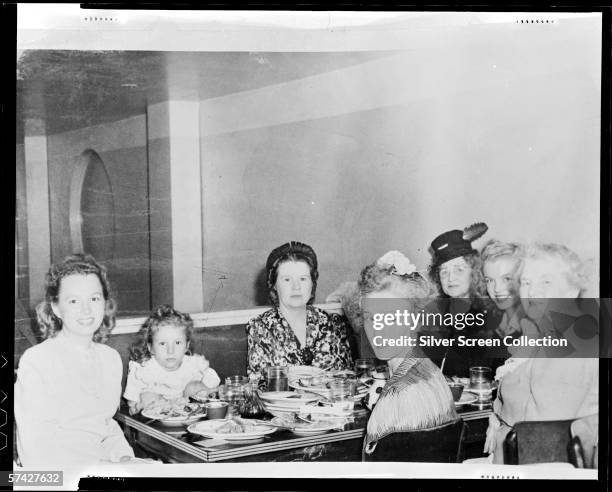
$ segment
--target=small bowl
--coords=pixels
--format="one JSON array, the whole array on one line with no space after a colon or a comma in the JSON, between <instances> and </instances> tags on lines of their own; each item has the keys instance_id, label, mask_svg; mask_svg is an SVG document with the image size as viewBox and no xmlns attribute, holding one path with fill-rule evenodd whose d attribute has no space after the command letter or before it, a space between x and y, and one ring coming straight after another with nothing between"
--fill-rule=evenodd
<instances>
[{"instance_id":1,"label":"small bowl","mask_svg":"<svg viewBox=\"0 0 612 492\"><path fill-rule=\"evenodd\" d=\"M216 419L224 419L227 414L229 403L222 401L211 401L202 405L207 409L207 414L206 418L209 420Z\"/></svg>"},{"instance_id":2,"label":"small bowl","mask_svg":"<svg viewBox=\"0 0 612 492\"><path fill-rule=\"evenodd\" d=\"M448 385L451 391L453 398L454 401L456 402L460 400L462 394L464 389L464 385L459 383L448 383Z\"/></svg>"}]
</instances>

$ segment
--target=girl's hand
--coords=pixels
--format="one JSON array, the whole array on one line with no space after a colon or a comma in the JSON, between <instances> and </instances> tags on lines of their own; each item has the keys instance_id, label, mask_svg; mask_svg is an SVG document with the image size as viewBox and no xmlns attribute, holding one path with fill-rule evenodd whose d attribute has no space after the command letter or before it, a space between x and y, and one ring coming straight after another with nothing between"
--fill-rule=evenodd
<instances>
[{"instance_id":1,"label":"girl's hand","mask_svg":"<svg viewBox=\"0 0 612 492\"><path fill-rule=\"evenodd\" d=\"M149 391L148 391L141 393L139 405L141 409L145 409L156 404L157 403L165 401L165 398L161 395L157 393Z\"/></svg>"},{"instance_id":2,"label":"girl's hand","mask_svg":"<svg viewBox=\"0 0 612 492\"><path fill-rule=\"evenodd\" d=\"M204 390L210 389L200 381L190 381L185 387L183 393L184 397L188 398Z\"/></svg>"}]
</instances>

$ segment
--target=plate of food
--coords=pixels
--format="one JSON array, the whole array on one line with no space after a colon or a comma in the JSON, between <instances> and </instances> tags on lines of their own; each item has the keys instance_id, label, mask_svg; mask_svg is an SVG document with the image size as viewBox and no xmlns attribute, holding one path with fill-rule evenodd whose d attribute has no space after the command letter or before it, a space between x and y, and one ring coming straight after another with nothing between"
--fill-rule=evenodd
<instances>
[{"instance_id":1,"label":"plate of food","mask_svg":"<svg viewBox=\"0 0 612 492\"><path fill-rule=\"evenodd\" d=\"M325 374L325 370L314 366L296 365L294 366L287 366L287 373L289 381L293 381L303 377L311 377L322 376Z\"/></svg>"},{"instance_id":2,"label":"plate of food","mask_svg":"<svg viewBox=\"0 0 612 492\"><path fill-rule=\"evenodd\" d=\"M279 406L295 407L299 407L305 404L317 401L321 398L317 395L312 393L301 393L294 391L275 391L271 392L263 392L259 394L266 404L271 404Z\"/></svg>"},{"instance_id":3,"label":"plate of food","mask_svg":"<svg viewBox=\"0 0 612 492\"><path fill-rule=\"evenodd\" d=\"M344 424L344 419L325 419L313 420L312 422L296 421L289 417L275 417L270 421L276 425L285 427L293 433L300 436L310 436L325 433L336 428L342 427Z\"/></svg>"},{"instance_id":4,"label":"plate of food","mask_svg":"<svg viewBox=\"0 0 612 492\"><path fill-rule=\"evenodd\" d=\"M464 390L459 400L454 402L456 407L460 407L464 405L473 403L477 401L479 396L475 394L470 391Z\"/></svg>"},{"instance_id":5,"label":"plate of food","mask_svg":"<svg viewBox=\"0 0 612 492\"><path fill-rule=\"evenodd\" d=\"M191 433L200 435L204 437L215 438L231 441L238 441L259 439L268 434L275 432L276 427L258 423L248 423L243 419L238 420L230 419L220 419L216 420L208 420L195 423L190 426L186 429Z\"/></svg>"},{"instance_id":6,"label":"plate of food","mask_svg":"<svg viewBox=\"0 0 612 492\"><path fill-rule=\"evenodd\" d=\"M300 378L294 381L289 383L289 386L299 392L308 392L321 395L326 398L329 398L331 393L330 386L331 382L337 379L338 376L334 377L333 375L326 375L324 376ZM356 385L355 392L355 401L362 399L368 392L368 386L360 382Z\"/></svg>"},{"instance_id":7,"label":"plate of food","mask_svg":"<svg viewBox=\"0 0 612 492\"><path fill-rule=\"evenodd\" d=\"M186 403L182 398L178 401L169 401L166 403L161 403L143 410L141 413L143 417L156 420L165 425L170 426L177 426L188 425L198 421L206 416L206 409L196 403Z\"/></svg>"}]
</instances>

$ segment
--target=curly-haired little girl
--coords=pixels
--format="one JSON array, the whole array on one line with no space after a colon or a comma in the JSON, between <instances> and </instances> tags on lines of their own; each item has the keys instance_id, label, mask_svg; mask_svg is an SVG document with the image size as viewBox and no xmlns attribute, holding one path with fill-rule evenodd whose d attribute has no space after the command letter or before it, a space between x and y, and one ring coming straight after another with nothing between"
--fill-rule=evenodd
<instances>
[{"instance_id":1,"label":"curly-haired little girl","mask_svg":"<svg viewBox=\"0 0 612 492\"><path fill-rule=\"evenodd\" d=\"M193 328L193 322L189 314L183 313L167 305L162 305L151 314L141 328L139 340L131 347L128 378L124 394L132 414L157 404L183 397L187 398L201 391L216 388L221 381L215 370L210 367L208 360L201 355L191 354L190 347Z\"/></svg>"}]
</instances>

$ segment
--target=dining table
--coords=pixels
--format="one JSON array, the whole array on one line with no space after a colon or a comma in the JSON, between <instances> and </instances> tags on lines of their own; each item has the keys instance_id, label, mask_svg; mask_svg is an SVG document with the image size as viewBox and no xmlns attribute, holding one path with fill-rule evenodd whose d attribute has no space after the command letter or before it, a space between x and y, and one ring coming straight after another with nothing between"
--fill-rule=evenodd
<instances>
[{"instance_id":1,"label":"dining table","mask_svg":"<svg viewBox=\"0 0 612 492\"><path fill-rule=\"evenodd\" d=\"M279 428L274 432L259 439L232 442L219 439L208 438L188 432L185 426L168 426L158 421L153 421L139 414L130 416L127 407L122 406L115 416L138 455L158 459L165 463L260 462L326 461L361 461L362 445L369 413L365 407L357 405L350 419L339 428L318 434L303 436L297 435L287 429ZM465 405L456 410L467 425L467 431L463 440L464 458L481 457L489 415L492 411L490 405L480 406Z\"/></svg>"}]
</instances>

